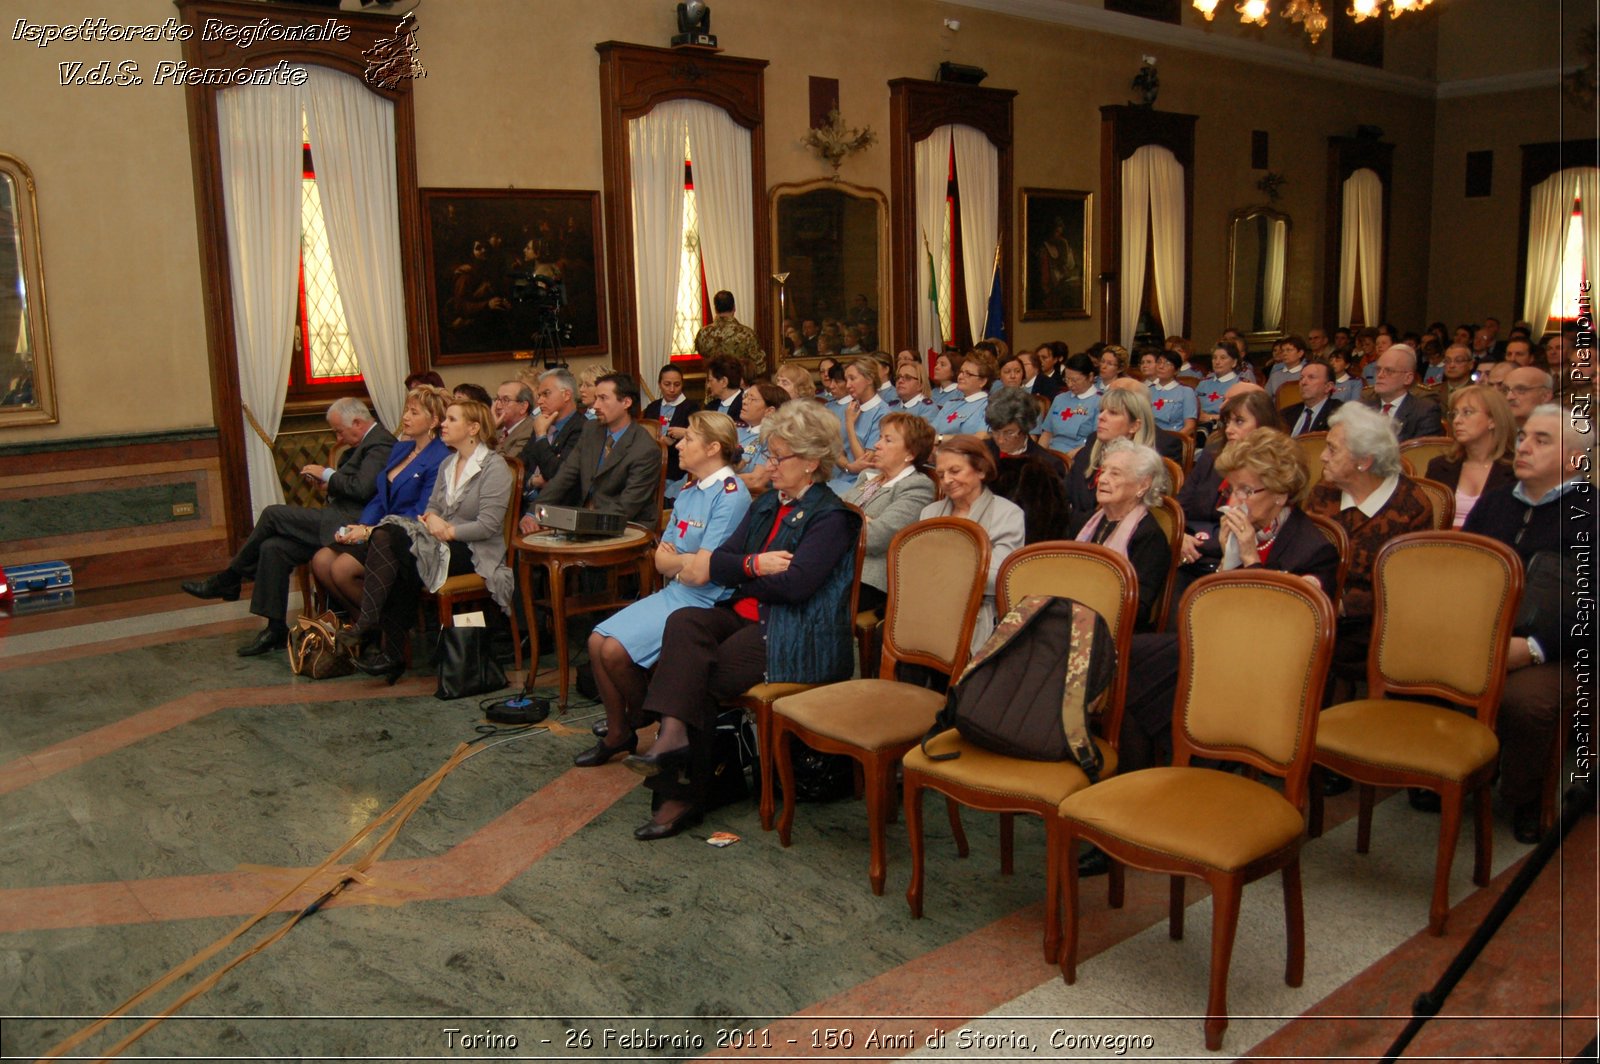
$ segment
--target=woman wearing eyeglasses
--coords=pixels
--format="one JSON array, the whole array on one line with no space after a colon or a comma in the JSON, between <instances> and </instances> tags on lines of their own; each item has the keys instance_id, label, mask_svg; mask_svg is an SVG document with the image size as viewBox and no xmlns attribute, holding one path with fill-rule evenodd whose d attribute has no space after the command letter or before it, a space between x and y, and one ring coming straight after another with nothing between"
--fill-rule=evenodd
<instances>
[{"instance_id":1,"label":"woman wearing eyeglasses","mask_svg":"<svg viewBox=\"0 0 1600 1064\"><path fill-rule=\"evenodd\" d=\"M1451 418L1454 429L1454 443L1449 453L1432 458L1425 472L1426 478L1446 484L1455 491L1454 529L1462 528L1471 509L1485 493L1511 484L1515 479L1512 464L1516 426L1509 404L1499 391L1487 386L1472 385L1456 390L1451 399Z\"/></svg>"},{"instance_id":2,"label":"woman wearing eyeglasses","mask_svg":"<svg viewBox=\"0 0 1600 1064\"><path fill-rule=\"evenodd\" d=\"M1064 537L1067 522L1068 506L1065 484L1066 464L1034 440L1031 435L1038 421L1038 405L1032 393L1020 388L1004 388L991 395L986 412L989 437L987 444L998 468L997 476L990 487L995 494L1011 501L1023 510L1026 524L1025 543L1029 544Z\"/></svg>"},{"instance_id":3,"label":"woman wearing eyeglasses","mask_svg":"<svg viewBox=\"0 0 1600 1064\"><path fill-rule=\"evenodd\" d=\"M941 438L967 434L976 435L986 431L985 412L989 396L989 389L996 377L997 370L994 360L984 351L976 349L970 351L962 362L955 382L961 397L942 406L940 419L936 427Z\"/></svg>"}]
</instances>

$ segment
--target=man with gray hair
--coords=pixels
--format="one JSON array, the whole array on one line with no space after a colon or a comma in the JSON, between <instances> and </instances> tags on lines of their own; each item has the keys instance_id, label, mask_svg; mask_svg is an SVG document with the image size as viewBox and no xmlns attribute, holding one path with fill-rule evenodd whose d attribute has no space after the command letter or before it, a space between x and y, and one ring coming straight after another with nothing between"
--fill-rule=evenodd
<instances>
[{"instance_id":1,"label":"man with gray hair","mask_svg":"<svg viewBox=\"0 0 1600 1064\"><path fill-rule=\"evenodd\" d=\"M520 454L533 433L535 425L531 415L534 402L534 394L527 384L520 380L507 380L499 385L493 400L492 413L496 423L498 439L495 448L496 452L504 456L514 456Z\"/></svg>"},{"instance_id":2,"label":"man with gray hair","mask_svg":"<svg viewBox=\"0 0 1600 1064\"><path fill-rule=\"evenodd\" d=\"M540 490L555 474L579 438L587 420L579 414L576 399L578 390L576 382L569 370L562 368L548 369L538 376L536 399L539 413L533 420L532 430L521 453L526 479L524 486L524 507L530 506L537 498Z\"/></svg>"},{"instance_id":3,"label":"man with gray hair","mask_svg":"<svg viewBox=\"0 0 1600 1064\"><path fill-rule=\"evenodd\" d=\"M356 521L373 495L396 439L376 422L366 404L358 398L342 398L331 404L326 417L338 445L345 448L335 467L307 463L299 472L304 479L326 490L326 503L320 508L276 504L263 509L249 538L225 569L202 580L183 582L182 590L201 599L238 600L244 579L254 579L250 612L267 620L266 626L251 642L238 649L239 656L257 656L287 645L286 611L290 579L296 567L309 561L317 550L334 542L334 534L341 526Z\"/></svg>"},{"instance_id":4,"label":"man with gray hair","mask_svg":"<svg viewBox=\"0 0 1600 1064\"><path fill-rule=\"evenodd\" d=\"M1553 400L1553 379L1550 374L1539 368L1529 365L1516 367L1505 377L1503 390L1509 406L1519 428L1525 423L1536 408Z\"/></svg>"},{"instance_id":5,"label":"man with gray hair","mask_svg":"<svg viewBox=\"0 0 1600 1064\"><path fill-rule=\"evenodd\" d=\"M1407 344L1393 344L1377 358L1372 398L1366 405L1380 411L1394 426L1399 443L1425 436L1442 435L1442 421L1439 407L1432 400L1411 395L1409 390L1416 380L1417 357L1415 351Z\"/></svg>"}]
</instances>

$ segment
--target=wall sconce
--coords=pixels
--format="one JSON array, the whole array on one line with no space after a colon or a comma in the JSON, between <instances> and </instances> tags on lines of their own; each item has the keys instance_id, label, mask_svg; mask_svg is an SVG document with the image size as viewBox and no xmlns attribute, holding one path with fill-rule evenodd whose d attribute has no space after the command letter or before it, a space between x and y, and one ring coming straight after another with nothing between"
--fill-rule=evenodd
<instances>
[{"instance_id":1,"label":"wall sconce","mask_svg":"<svg viewBox=\"0 0 1600 1064\"><path fill-rule=\"evenodd\" d=\"M839 167L844 158L871 145L877 139L876 134L868 127L846 130L839 111L835 108L829 112L828 124L809 130L802 139L801 144L812 149L833 166L833 180L839 180Z\"/></svg>"}]
</instances>

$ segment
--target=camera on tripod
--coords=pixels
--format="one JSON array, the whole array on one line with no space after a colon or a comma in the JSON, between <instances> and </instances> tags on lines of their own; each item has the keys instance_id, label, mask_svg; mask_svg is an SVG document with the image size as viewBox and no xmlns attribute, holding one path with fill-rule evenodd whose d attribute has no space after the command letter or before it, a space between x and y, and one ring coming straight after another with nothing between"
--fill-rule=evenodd
<instances>
[{"instance_id":1,"label":"camera on tripod","mask_svg":"<svg viewBox=\"0 0 1600 1064\"><path fill-rule=\"evenodd\" d=\"M567 302L566 285L560 278L531 270L509 270L510 298L515 306L529 308L533 314L535 330L533 335L535 359L542 359L547 369L565 365L561 355L561 345L563 341L571 343L573 325L560 321L560 312Z\"/></svg>"}]
</instances>

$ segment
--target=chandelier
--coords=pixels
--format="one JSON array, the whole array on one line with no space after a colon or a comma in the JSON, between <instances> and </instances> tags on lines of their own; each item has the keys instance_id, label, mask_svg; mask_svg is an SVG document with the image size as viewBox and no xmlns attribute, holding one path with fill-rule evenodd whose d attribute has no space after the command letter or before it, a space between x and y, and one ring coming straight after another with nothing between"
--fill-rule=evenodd
<instances>
[{"instance_id":1,"label":"chandelier","mask_svg":"<svg viewBox=\"0 0 1600 1064\"><path fill-rule=\"evenodd\" d=\"M1317 43L1329 22L1320 0L1288 0L1282 11L1285 18L1302 26L1313 44ZM1386 5L1391 18L1396 18L1409 11L1419 11L1431 4L1434 0L1352 0L1346 13L1358 23L1381 15ZM1270 0L1242 0L1234 5L1242 23L1265 26L1268 20ZM1213 19L1220 0L1192 0L1193 6L1201 12L1208 22Z\"/></svg>"}]
</instances>

